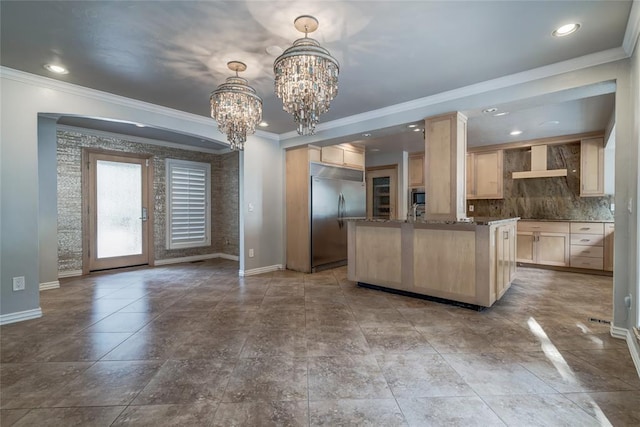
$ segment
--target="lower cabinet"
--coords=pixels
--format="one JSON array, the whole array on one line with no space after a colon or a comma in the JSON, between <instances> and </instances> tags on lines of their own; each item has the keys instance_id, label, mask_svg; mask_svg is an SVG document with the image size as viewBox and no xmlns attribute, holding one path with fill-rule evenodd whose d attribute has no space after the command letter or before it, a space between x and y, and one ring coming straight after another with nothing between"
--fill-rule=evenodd
<instances>
[{"instance_id":1,"label":"lower cabinet","mask_svg":"<svg viewBox=\"0 0 640 427\"><path fill-rule=\"evenodd\" d=\"M507 223L496 228L496 233L495 237L496 241L496 300L500 299L509 287L516 274L516 251L517 253L516 240L517 229L515 223Z\"/></svg>"},{"instance_id":2,"label":"lower cabinet","mask_svg":"<svg viewBox=\"0 0 640 427\"><path fill-rule=\"evenodd\" d=\"M563 222L544 222L524 221L518 223L517 248L517 262L536 264L559 266L569 266L570 262L570 242L569 223Z\"/></svg>"},{"instance_id":3,"label":"lower cabinet","mask_svg":"<svg viewBox=\"0 0 640 427\"><path fill-rule=\"evenodd\" d=\"M604 253L604 271L613 271L614 263L614 223L605 223Z\"/></svg>"},{"instance_id":4,"label":"lower cabinet","mask_svg":"<svg viewBox=\"0 0 640 427\"><path fill-rule=\"evenodd\" d=\"M567 266L586 269L613 271L613 223L591 222L519 221L518 226L517 251L517 261L523 263L558 266Z\"/></svg>"}]
</instances>

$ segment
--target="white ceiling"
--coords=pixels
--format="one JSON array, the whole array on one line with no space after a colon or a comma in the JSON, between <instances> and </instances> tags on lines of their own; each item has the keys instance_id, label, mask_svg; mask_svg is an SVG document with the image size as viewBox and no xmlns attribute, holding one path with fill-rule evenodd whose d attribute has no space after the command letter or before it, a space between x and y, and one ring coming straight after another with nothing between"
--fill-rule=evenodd
<instances>
[{"instance_id":1,"label":"white ceiling","mask_svg":"<svg viewBox=\"0 0 640 427\"><path fill-rule=\"evenodd\" d=\"M244 75L264 99L264 119L271 124L265 131L281 134L295 129L292 118L282 110L281 103L273 93L273 56L265 52L272 45L284 49L300 36L292 25L296 15L315 14L321 25L314 35L340 62L340 90L328 113L319 119L323 123L484 81L622 46L632 1L201 1L100 1L84 2L80 1L0 1L0 65L208 117L209 93L231 73L226 67L227 60L243 60L249 67ZM585 131L585 126L602 125L611 116L613 95L602 93L593 96L587 90L586 95L573 94L569 99L539 100L502 107L512 113L497 120L468 110L470 146L505 142L504 127L524 127L526 139L545 132ZM563 39L550 36L553 29L567 22L580 22L581 30ZM52 62L63 64L71 71L66 76L51 75L42 65ZM548 120L559 120L559 125L538 126Z\"/></svg>"}]
</instances>

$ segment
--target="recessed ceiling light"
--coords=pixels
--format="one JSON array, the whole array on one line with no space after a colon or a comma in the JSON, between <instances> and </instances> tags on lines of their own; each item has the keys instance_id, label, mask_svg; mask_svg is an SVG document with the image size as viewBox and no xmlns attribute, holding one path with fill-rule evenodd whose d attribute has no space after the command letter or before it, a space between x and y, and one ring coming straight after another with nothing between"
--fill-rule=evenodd
<instances>
[{"instance_id":1,"label":"recessed ceiling light","mask_svg":"<svg viewBox=\"0 0 640 427\"><path fill-rule=\"evenodd\" d=\"M422 130L420 128L416 128L412 130L415 132L419 132Z\"/></svg>"},{"instance_id":2,"label":"recessed ceiling light","mask_svg":"<svg viewBox=\"0 0 640 427\"><path fill-rule=\"evenodd\" d=\"M68 70L64 67L59 65L53 64L48 64L44 65L44 68L49 71L58 74L68 74Z\"/></svg>"},{"instance_id":3,"label":"recessed ceiling light","mask_svg":"<svg viewBox=\"0 0 640 427\"><path fill-rule=\"evenodd\" d=\"M522 134L523 132L519 130L513 130L515 131L511 131L510 134L512 136L516 136Z\"/></svg>"},{"instance_id":4,"label":"recessed ceiling light","mask_svg":"<svg viewBox=\"0 0 640 427\"><path fill-rule=\"evenodd\" d=\"M263 127L267 127L270 125L267 122L263 121L261 122L260 122L258 126Z\"/></svg>"},{"instance_id":5,"label":"recessed ceiling light","mask_svg":"<svg viewBox=\"0 0 640 427\"><path fill-rule=\"evenodd\" d=\"M371 135L371 133L363 133L362 136L365 137L370 137Z\"/></svg>"},{"instance_id":6,"label":"recessed ceiling light","mask_svg":"<svg viewBox=\"0 0 640 427\"><path fill-rule=\"evenodd\" d=\"M408 125L408 128L413 128L417 127L417 124L412 124Z\"/></svg>"},{"instance_id":7,"label":"recessed ceiling light","mask_svg":"<svg viewBox=\"0 0 640 427\"><path fill-rule=\"evenodd\" d=\"M494 117L498 117L507 115L510 113L505 111L506 112L500 112L493 115Z\"/></svg>"},{"instance_id":8,"label":"recessed ceiling light","mask_svg":"<svg viewBox=\"0 0 640 427\"><path fill-rule=\"evenodd\" d=\"M481 111L486 114L491 113L493 113L499 110L497 109L499 108L494 107L488 108L487 108Z\"/></svg>"},{"instance_id":9,"label":"recessed ceiling light","mask_svg":"<svg viewBox=\"0 0 640 427\"><path fill-rule=\"evenodd\" d=\"M543 122L542 122L538 125L541 126L545 126L558 125L560 122L557 120L551 120Z\"/></svg>"},{"instance_id":10,"label":"recessed ceiling light","mask_svg":"<svg viewBox=\"0 0 640 427\"><path fill-rule=\"evenodd\" d=\"M143 124L137 123L135 123L135 126L141 128L147 127Z\"/></svg>"},{"instance_id":11,"label":"recessed ceiling light","mask_svg":"<svg viewBox=\"0 0 640 427\"><path fill-rule=\"evenodd\" d=\"M561 37L566 36L575 32L580 28L580 24L576 23L571 23L569 24L565 24L553 31L552 35L556 37Z\"/></svg>"}]
</instances>

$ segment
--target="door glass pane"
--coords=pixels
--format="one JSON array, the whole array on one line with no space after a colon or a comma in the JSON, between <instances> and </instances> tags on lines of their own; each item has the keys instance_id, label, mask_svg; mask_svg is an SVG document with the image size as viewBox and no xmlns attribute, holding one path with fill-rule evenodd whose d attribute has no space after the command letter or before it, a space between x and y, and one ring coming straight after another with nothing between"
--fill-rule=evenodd
<instances>
[{"instance_id":1,"label":"door glass pane","mask_svg":"<svg viewBox=\"0 0 640 427\"><path fill-rule=\"evenodd\" d=\"M372 185L373 183L373 200L372 213L373 217L390 219L390 213L391 204L390 195L390 177L379 177L373 178Z\"/></svg>"},{"instance_id":2,"label":"door glass pane","mask_svg":"<svg viewBox=\"0 0 640 427\"><path fill-rule=\"evenodd\" d=\"M137 255L142 253L142 223L141 219L142 199L142 166L138 164L104 161L98 159L96 167L97 197L97 258L104 258L120 256Z\"/></svg>"}]
</instances>

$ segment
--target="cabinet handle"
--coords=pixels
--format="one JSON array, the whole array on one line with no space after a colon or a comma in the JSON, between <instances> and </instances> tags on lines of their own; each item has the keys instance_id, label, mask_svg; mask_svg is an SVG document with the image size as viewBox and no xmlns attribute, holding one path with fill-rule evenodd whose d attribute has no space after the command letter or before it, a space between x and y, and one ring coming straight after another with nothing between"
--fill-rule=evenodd
<instances>
[{"instance_id":1,"label":"cabinet handle","mask_svg":"<svg viewBox=\"0 0 640 427\"><path fill-rule=\"evenodd\" d=\"M538 226L533 226L530 228L533 228L538 229L542 227Z\"/></svg>"},{"instance_id":2,"label":"cabinet handle","mask_svg":"<svg viewBox=\"0 0 640 427\"><path fill-rule=\"evenodd\" d=\"M582 242L588 242L591 240L589 239L581 239Z\"/></svg>"},{"instance_id":3,"label":"cabinet handle","mask_svg":"<svg viewBox=\"0 0 640 427\"><path fill-rule=\"evenodd\" d=\"M581 228L579 229L581 230L590 230L590 227L583 227Z\"/></svg>"}]
</instances>

